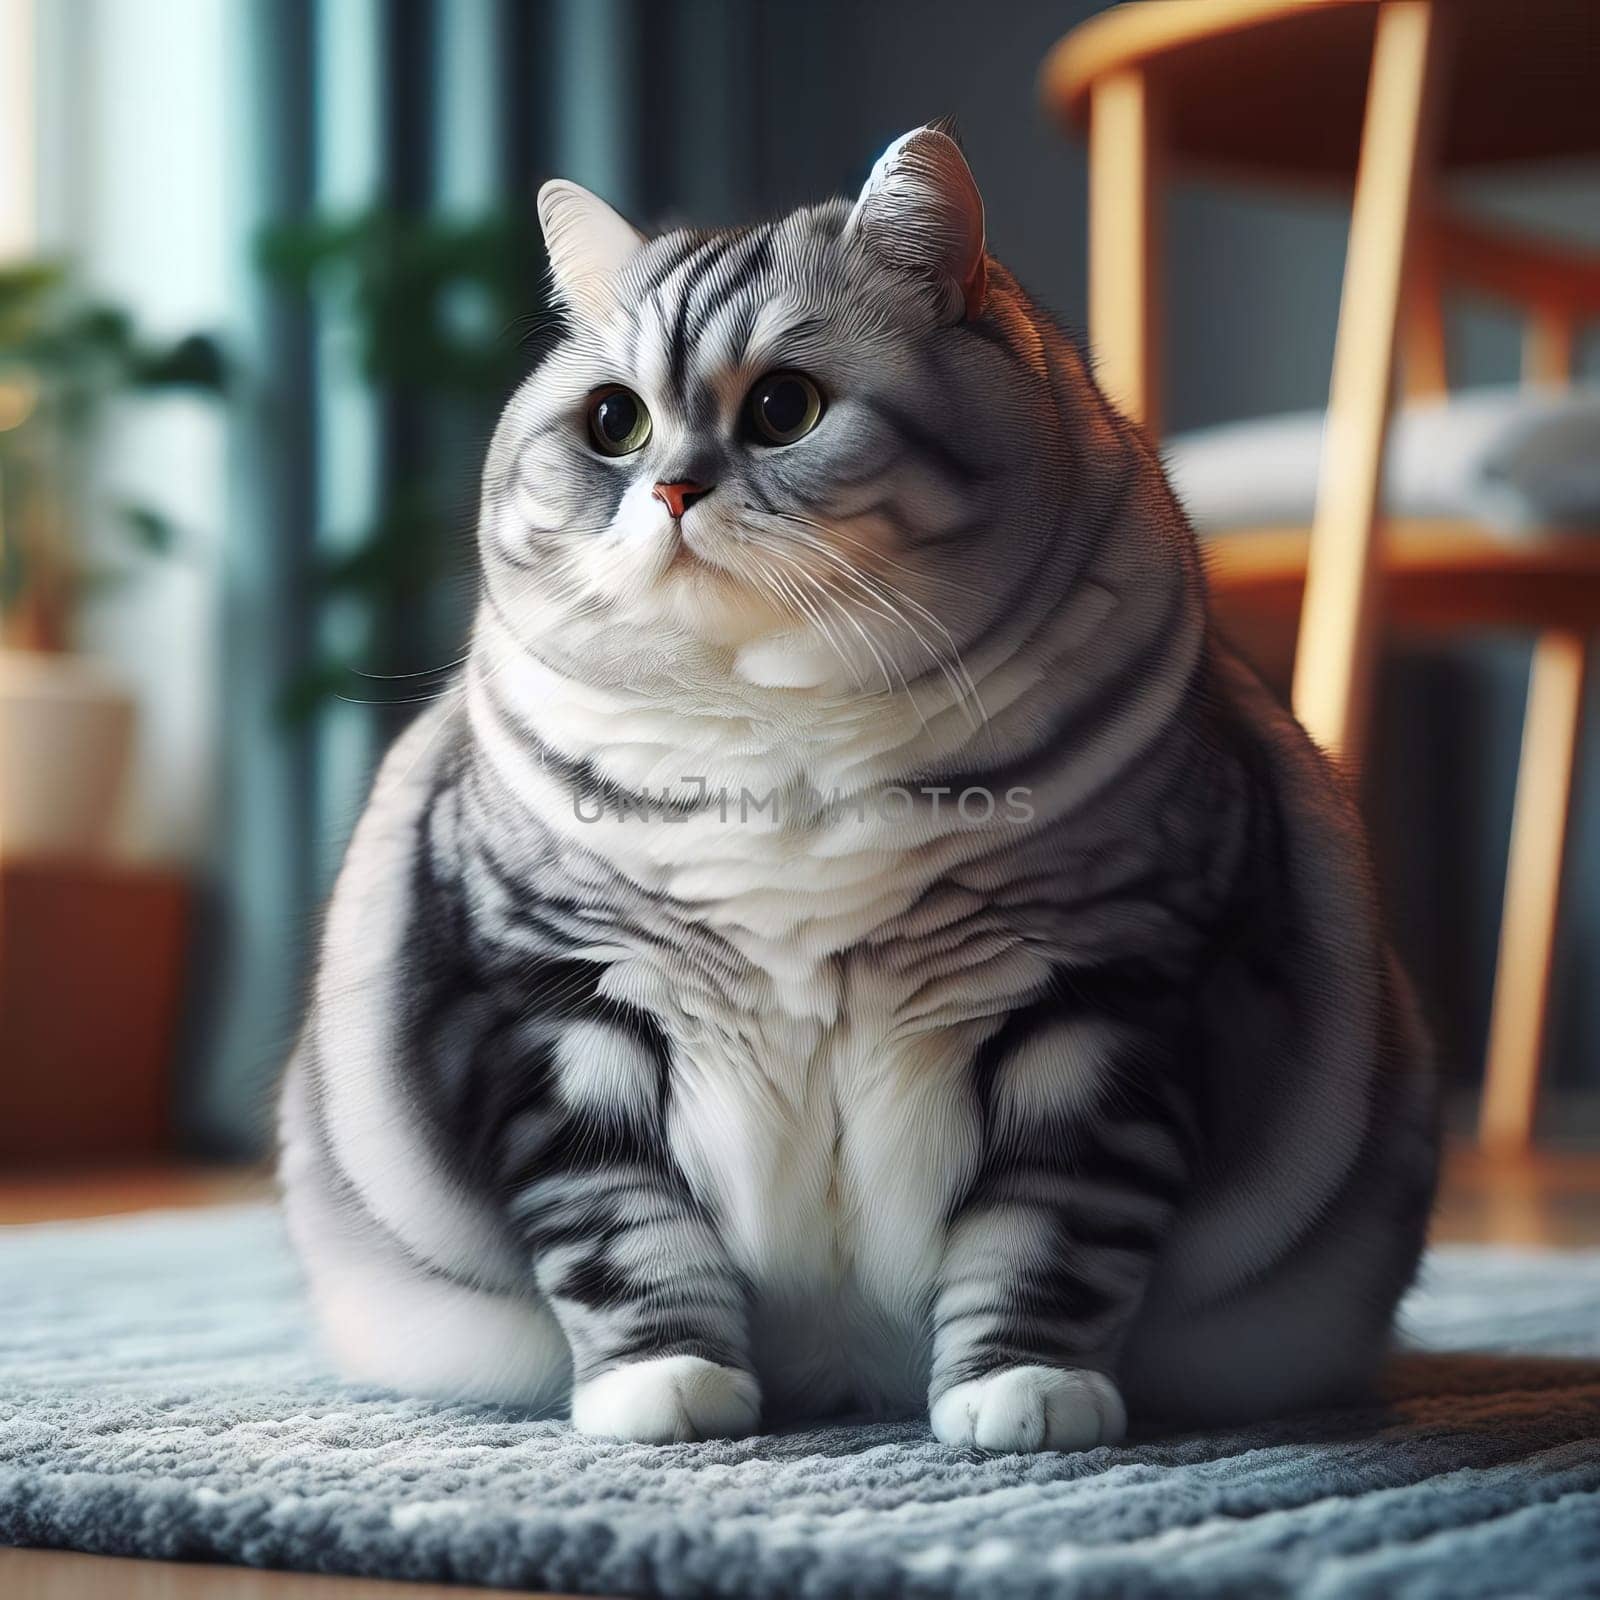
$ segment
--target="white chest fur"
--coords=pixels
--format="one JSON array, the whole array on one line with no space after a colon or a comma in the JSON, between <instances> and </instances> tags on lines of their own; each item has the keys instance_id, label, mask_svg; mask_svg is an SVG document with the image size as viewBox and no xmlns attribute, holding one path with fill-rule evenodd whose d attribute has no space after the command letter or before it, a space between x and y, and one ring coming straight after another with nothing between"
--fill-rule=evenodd
<instances>
[{"instance_id":1,"label":"white chest fur","mask_svg":"<svg viewBox=\"0 0 1600 1600\"><path fill-rule=\"evenodd\" d=\"M948 1205L977 1160L978 1130L965 1067L972 1047L966 1029L906 1032L896 1028L896 993L880 976L846 967L841 975L841 1009L834 1023L769 1012L683 1021L674 1032L674 1100L668 1138L695 1192L717 1213L729 1250L754 1289L757 1366L772 1396L816 1399L821 1390L833 1405L882 1397L910 1401L923 1383L926 1310L941 1258Z\"/></svg>"}]
</instances>

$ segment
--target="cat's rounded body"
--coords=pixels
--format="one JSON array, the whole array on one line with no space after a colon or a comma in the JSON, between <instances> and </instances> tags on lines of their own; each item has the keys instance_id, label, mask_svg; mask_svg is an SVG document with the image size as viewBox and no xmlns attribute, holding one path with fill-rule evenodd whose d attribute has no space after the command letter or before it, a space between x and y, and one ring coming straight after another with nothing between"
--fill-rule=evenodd
<instances>
[{"instance_id":1,"label":"cat's rounded body","mask_svg":"<svg viewBox=\"0 0 1600 1600\"><path fill-rule=\"evenodd\" d=\"M1258 1414L1337 1397L1370 1380L1419 1251L1434 1169L1427 1047L1379 935L1358 823L1322 758L1212 634L1194 544L1148 445L1104 404L1076 354L983 251L971 181L947 140L921 132L892 150L858 201L731 234L644 240L580 190L547 192L544 222L574 328L507 412L485 472L483 604L463 685L390 752L334 893L313 1005L283 1096L286 1209L324 1327L347 1373L405 1388L555 1405L570 1387L577 1426L655 1439L748 1431L764 1417L929 1405L940 1437L997 1448L1074 1447L1119 1437L1128 1413L1185 1420Z\"/></svg>"}]
</instances>

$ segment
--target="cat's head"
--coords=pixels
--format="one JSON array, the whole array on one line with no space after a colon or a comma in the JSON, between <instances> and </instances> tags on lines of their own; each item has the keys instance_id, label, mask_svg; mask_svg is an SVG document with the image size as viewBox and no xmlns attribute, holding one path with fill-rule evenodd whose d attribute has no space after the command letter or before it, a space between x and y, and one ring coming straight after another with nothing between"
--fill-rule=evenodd
<instances>
[{"instance_id":1,"label":"cat's head","mask_svg":"<svg viewBox=\"0 0 1600 1600\"><path fill-rule=\"evenodd\" d=\"M947 135L926 127L898 139L875 166L855 203L835 201L750 228L645 236L595 195L564 180L545 184L538 205L567 331L506 409L486 468L482 542L489 601L518 633L570 650L723 652L732 672L754 682L796 688L889 682L927 673L950 644L971 640L1049 532L1048 511L1067 453L1047 338L1013 281L986 256L983 205L965 158Z\"/></svg>"}]
</instances>

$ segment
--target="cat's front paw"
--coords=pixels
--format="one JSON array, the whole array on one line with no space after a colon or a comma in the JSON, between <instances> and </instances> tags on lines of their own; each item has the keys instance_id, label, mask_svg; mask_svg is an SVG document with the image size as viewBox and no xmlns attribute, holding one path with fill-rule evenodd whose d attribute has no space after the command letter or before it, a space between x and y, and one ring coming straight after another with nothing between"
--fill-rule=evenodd
<instances>
[{"instance_id":1,"label":"cat's front paw","mask_svg":"<svg viewBox=\"0 0 1600 1600\"><path fill-rule=\"evenodd\" d=\"M761 1403L756 1381L750 1374L697 1357L681 1355L621 1365L574 1387L571 1416L576 1430L588 1434L656 1444L745 1436L756 1430Z\"/></svg>"},{"instance_id":2,"label":"cat's front paw","mask_svg":"<svg viewBox=\"0 0 1600 1600\"><path fill-rule=\"evenodd\" d=\"M930 1420L934 1434L941 1442L999 1452L1071 1451L1120 1441L1126 1430L1126 1412L1113 1380L1098 1372L1038 1365L1006 1368L952 1387L932 1404Z\"/></svg>"}]
</instances>

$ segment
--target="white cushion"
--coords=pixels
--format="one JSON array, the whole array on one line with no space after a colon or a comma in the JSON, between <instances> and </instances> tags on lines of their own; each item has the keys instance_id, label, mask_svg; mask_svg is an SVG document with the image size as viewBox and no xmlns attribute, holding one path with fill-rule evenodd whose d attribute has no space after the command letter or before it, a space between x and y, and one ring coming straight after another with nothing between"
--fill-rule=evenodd
<instances>
[{"instance_id":1,"label":"white cushion","mask_svg":"<svg viewBox=\"0 0 1600 1600\"><path fill-rule=\"evenodd\" d=\"M1485 388L1401 408L1393 422L1386 457L1384 509L1396 517L1466 517L1511 536L1539 529L1600 527L1600 388ZM1167 443L1164 451L1176 490L1200 532L1256 526L1306 525L1313 515L1325 415L1314 411L1221 426L1180 435Z\"/></svg>"}]
</instances>

